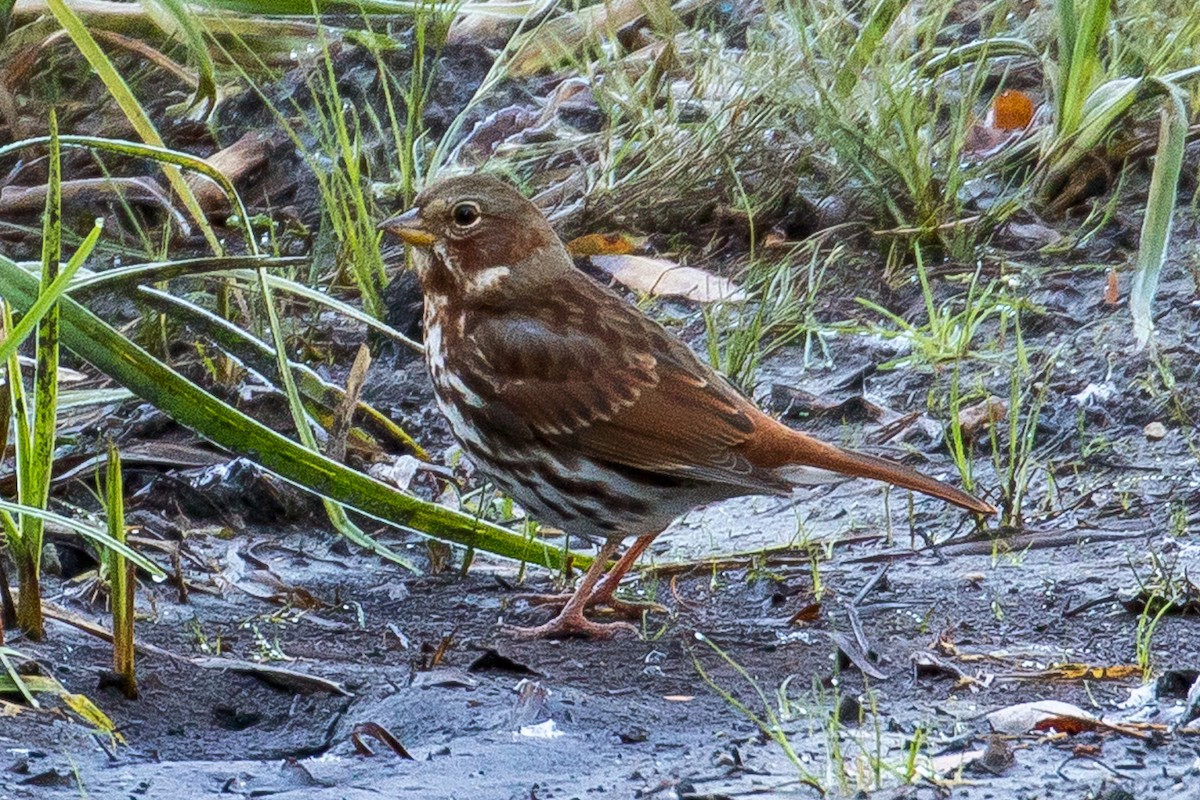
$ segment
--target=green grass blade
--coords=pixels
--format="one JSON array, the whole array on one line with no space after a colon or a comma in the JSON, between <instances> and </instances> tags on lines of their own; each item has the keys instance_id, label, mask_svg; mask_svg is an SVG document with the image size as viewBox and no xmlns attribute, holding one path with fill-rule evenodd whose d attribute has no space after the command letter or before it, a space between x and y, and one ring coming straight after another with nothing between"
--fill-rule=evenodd
<instances>
[{"instance_id":1,"label":"green grass blade","mask_svg":"<svg viewBox=\"0 0 1200 800\"><path fill-rule=\"evenodd\" d=\"M268 275L268 283L273 287L324 306L362 323L393 340L418 353L423 352L423 346L402 334L394 328L374 317L334 297L295 281L276 275Z\"/></svg>"},{"instance_id":2,"label":"green grass blade","mask_svg":"<svg viewBox=\"0 0 1200 800\"><path fill-rule=\"evenodd\" d=\"M108 551L109 559L109 580L111 592L114 671L118 677L124 694L129 699L135 699L138 695L136 682L134 640L134 595L136 587L136 577L133 567L117 550ZM108 535L124 545L127 534L125 523L123 478L119 452L115 444L109 441L106 475L106 516Z\"/></svg>"},{"instance_id":3,"label":"green grass blade","mask_svg":"<svg viewBox=\"0 0 1200 800\"><path fill-rule=\"evenodd\" d=\"M295 380L287 354L282 327L265 270L260 267L255 271L261 296L267 312L269 328L273 342L277 373L282 385L299 439L303 446L314 452L320 451L306 410ZM360 546L368 548L371 544L370 538L351 521L344 507L325 496L322 501L331 524L344 536ZM413 571L418 571L411 561L401 558L394 558L399 563Z\"/></svg>"},{"instance_id":4,"label":"green grass blade","mask_svg":"<svg viewBox=\"0 0 1200 800\"><path fill-rule=\"evenodd\" d=\"M35 304L21 319L16 325L7 339L0 343L0 362L6 361L10 355L16 352L20 345L33 331L39 322L51 309L59 298L68 288L69 283L93 249L103 229L103 220L98 218L95 225L66 266L39 295Z\"/></svg>"},{"instance_id":5,"label":"green grass blade","mask_svg":"<svg viewBox=\"0 0 1200 800\"><path fill-rule=\"evenodd\" d=\"M1060 92L1059 115L1056 128L1059 133L1069 135L1075 132L1083 117L1088 98L1099 79L1102 67L1100 56L1100 47L1104 37L1111 0L1060 0L1060 25L1070 25L1070 50L1059 53L1059 64L1067 65L1065 74L1060 74ZM1076 17L1073 10L1064 7L1083 5L1081 13Z\"/></svg>"},{"instance_id":6,"label":"green grass blade","mask_svg":"<svg viewBox=\"0 0 1200 800\"><path fill-rule=\"evenodd\" d=\"M99 547L117 550L126 558L156 577L165 577L165 573L156 564L128 546L113 539L103 527L77 518L67 517L48 510L0 499L0 511L12 515L19 515L36 517L46 523L51 523L70 530Z\"/></svg>"},{"instance_id":7,"label":"green grass blade","mask_svg":"<svg viewBox=\"0 0 1200 800\"><path fill-rule=\"evenodd\" d=\"M191 277L210 273L231 272L261 266L268 269L283 269L301 266L309 260L304 257L222 256L134 264L77 277L68 288L68 292L77 299L99 289L110 290L129 287L144 283L156 283L182 277Z\"/></svg>"},{"instance_id":8,"label":"green grass blade","mask_svg":"<svg viewBox=\"0 0 1200 800\"><path fill-rule=\"evenodd\" d=\"M117 403L130 399L134 396L127 389L118 388L116 389L99 389L67 390L60 393L59 406L60 410L80 408Z\"/></svg>"},{"instance_id":9,"label":"green grass blade","mask_svg":"<svg viewBox=\"0 0 1200 800\"><path fill-rule=\"evenodd\" d=\"M95 290L204 274L228 272L249 282L255 279L253 271L247 271L259 265L269 269L284 269L305 263L308 259L297 257L225 256L131 265L75 278L67 292L77 298ZM314 288L278 275L268 274L268 283L273 289L284 292L323 306L361 323L415 352L423 352L422 345L405 336L394 328L353 306Z\"/></svg>"},{"instance_id":10,"label":"green grass blade","mask_svg":"<svg viewBox=\"0 0 1200 800\"><path fill-rule=\"evenodd\" d=\"M925 77L933 77L952 69L976 62L1003 57L1025 57L1034 61L1042 55L1039 50L1025 40L1008 37L994 37L988 39L972 41L965 44L952 47L929 59L921 68L921 74Z\"/></svg>"},{"instance_id":11,"label":"green grass blade","mask_svg":"<svg viewBox=\"0 0 1200 800\"><path fill-rule=\"evenodd\" d=\"M186 204L190 197L189 212L203 216L190 189L176 168L183 167L198 172L217 183L225 194L244 230L249 248L256 253L256 239L249 223L249 218L240 197L226 176L203 159L185 152L173 150L164 146L160 140L149 143L141 143L95 136L65 135L59 137L60 144L66 146L87 147L139 158L147 158L170 166L164 168L173 188L179 191L172 176L178 177L179 182L186 194L179 192ZM29 147L48 144L48 137L33 137L0 147L0 157ZM209 243L218 255L224 251L216 243L215 234ZM205 219L202 228L211 234L212 230ZM63 0L52 0L59 4Z\"/></svg>"},{"instance_id":12,"label":"green grass blade","mask_svg":"<svg viewBox=\"0 0 1200 800\"><path fill-rule=\"evenodd\" d=\"M851 93L861 77L864 70L896 19L908 4L909 0L879 0L861 30L845 62L838 71L834 84L835 96L844 97Z\"/></svg>"},{"instance_id":13,"label":"green grass blade","mask_svg":"<svg viewBox=\"0 0 1200 800\"><path fill-rule=\"evenodd\" d=\"M86 24L65 0L46 0L50 11L59 22L104 84L139 136L147 143L154 146L163 147L164 143L153 124L121 75L91 35ZM163 169L168 181L202 232L214 253L222 253L223 249L192 191L178 168L168 164Z\"/></svg>"},{"instance_id":14,"label":"green grass blade","mask_svg":"<svg viewBox=\"0 0 1200 800\"><path fill-rule=\"evenodd\" d=\"M60 315L58 303L51 303L37 322L36 368L34 396L34 416L29 457L23 465L27 473L20 483L19 499L24 504L46 509L48 504L56 438ZM44 524L38 517L26 515L20 519L20 546L13 554L19 576L18 625L35 641L45 637L41 604L40 577ZM50 135L47 190L42 223L42 266L38 292L39 299L50 290L59 275L61 256L61 154L56 113L52 108L48 120Z\"/></svg>"},{"instance_id":15,"label":"green grass blade","mask_svg":"<svg viewBox=\"0 0 1200 800\"><path fill-rule=\"evenodd\" d=\"M436 10L447 13L477 14L496 17L518 19L537 8L546 6L544 0L520 0L504 3L484 3L432 2L428 0L316 0L208 0L198 4L210 8L252 15L295 16L313 17L314 12L321 14L334 11L355 12L370 14L404 14L426 12Z\"/></svg>"},{"instance_id":16,"label":"green grass blade","mask_svg":"<svg viewBox=\"0 0 1200 800\"><path fill-rule=\"evenodd\" d=\"M34 697L22 676L11 662L10 657L24 658L20 652L0 644L0 666L3 666L5 674L11 687L21 694L31 708L40 708L40 705ZM3 686L0 690L8 691L10 686Z\"/></svg>"},{"instance_id":17,"label":"green grass blade","mask_svg":"<svg viewBox=\"0 0 1200 800\"><path fill-rule=\"evenodd\" d=\"M273 348L217 314L166 292L142 286L141 293L151 305L173 319L187 323L200 332L216 341L221 348L247 366L270 379L275 375L276 356ZM302 394L318 407L325 416L330 417L343 401L346 393L342 388L326 381L315 371L305 365L292 362L291 367ZM395 442L413 451L414 456L429 461L429 456L419 444L389 418L365 402L359 401L356 413L363 415L376 431L381 431Z\"/></svg>"},{"instance_id":18,"label":"green grass blade","mask_svg":"<svg viewBox=\"0 0 1200 800\"><path fill-rule=\"evenodd\" d=\"M1136 347L1140 349L1146 346L1153 332L1152 308L1161 270L1167 256L1177 195L1177 188L1182 165L1188 130L1188 111L1180 91L1166 83L1164 108L1161 113L1159 138L1147 201L1147 207L1143 222L1137 259L1137 269L1131 290L1130 307L1133 320Z\"/></svg>"},{"instance_id":19,"label":"green grass blade","mask_svg":"<svg viewBox=\"0 0 1200 800\"><path fill-rule=\"evenodd\" d=\"M177 34L185 45L197 68L199 79L195 93L187 107L193 107L204 101L207 105L207 111L211 112L217 101L217 90L214 63L201 26L193 9L181 0L141 0L142 7L148 9L161 29L169 33Z\"/></svg>"},{"instance_id":20,"label":"green grass blade","mask_svg":"<svg viewBox=\"0 0 1200 800\"><path fill-rule=\"evenodd\" d=\"M277 475L315 493L356 509L365 515L436 538L468 546L516 560L529 561L558 571L569 557L577 566L591 562L581 554L567 553L527 539L498 526L403 493L303 447L226 404L174 372L69 297L63 297L61 303L63 342L71 351L179 422L226 448L249 457ZM28 308L36 298L36 279L11 261L0 256L0 283L4 283L9 300L18 308ZM376 543L374 549L383 554L386 550Z\"/></svg>"}]
</instances>

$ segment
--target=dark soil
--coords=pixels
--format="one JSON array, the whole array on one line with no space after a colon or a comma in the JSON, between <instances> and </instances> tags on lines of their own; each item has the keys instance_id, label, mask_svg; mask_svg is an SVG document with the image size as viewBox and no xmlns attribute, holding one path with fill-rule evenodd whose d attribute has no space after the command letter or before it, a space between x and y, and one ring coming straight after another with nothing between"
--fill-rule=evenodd
<instances>
[{"instance_id":1,"label":"dark soil","mask_svg":"<svg viewBox=\"0 0 1200 800\"><path fill-rule=\"evenodd\" d=\"M893 493L889 522L880 488L862 483L804 492L792 501L753 497L694 512L663 537L632 590L664 604L669 612L646 616L641 639L517 643L497 631L497 622L537 623L547 614L518 600L520 588L553 589L540 570L519 587L517 565L477 559L468 571L416 576L348 549L315 527L241 524L229 539L216 528L193 528L181 542L192 590L186 604L166 585L143 584L138 639L188 660L210 655L280 666L334 681L346 692L300 690L260 676L147 653L139 661L141 699L129 702L102 683L109 646L62 623L52 622L47 643L12 642L73 691L87 694L110 715L125 740L120 746L57 713L25 711L0 727L10 762L0 775L3 797L209 795L464 798L812 796L779 745L767 740L752 718L768 715L749 676L777 715L786 696L788 712L780 721L805 771L833 789L851 792L881 782L894 797L1084 798L1119 785L1141 798L1200 798L1200 737L1152 728L1016 737L1010 766L901 787L907 743L920 734L929 756L982 749L991 730L985 713L1025 701L1062 700L1112 720L1170 721L1200 663L1194 616L1166 615L1151 638L1157 695L1122 711L1140 679L1055 679L1044 671L1053 665L1118 666L1135 662L1138 614L1121 603L1155 580L1155 563L1173 565L1176 581L1200 562L1194 531L1200 479L1182 428L1169 424L1166 439L1148 442L1141 427L1160 410L1131 385L1146 363L1106 357L1094 343L1119 340L1127 321L1113 312L1080 331L1060 333L1063 368L1053 376L1049 408L1068 407L1087 383L1108 380L1119 389L1102 406L1107 449L1081 458L1071 413L1047 413L1045 443L1037 458L1055 468L1057 497L1046 514L1029 512L1026 530L974 533L957 512L918 498L910 521L905 501ZM1197 369L1197 352L1183 334L1196 331L1196 308L1181 304L1160 319L1162 345L1179 377ZM896 402L934 377L899 371L877 373L868 383L871 398ZM74 583L51 581L49 598L82 616L99 619L102 608ZM816 389L829 373L788 380L797 354L785 353L767 371L771 385ZM376 755L356 755L352 732L365 722L382 726L403 744L404 758L367 734L359 737ZM877 342L856 336L840 341L833 357L840 368L870 357ZM812 424L827 437L858 439L871 425ZM1044 474L1031 482L1028 510L1046 503ZM924 470L945 475L949 459L932 449ZM981 457L979 482L986 492L997 483ZM426 548L414 540L409 551L427 567Z\"/></svg>"}]
</instances>

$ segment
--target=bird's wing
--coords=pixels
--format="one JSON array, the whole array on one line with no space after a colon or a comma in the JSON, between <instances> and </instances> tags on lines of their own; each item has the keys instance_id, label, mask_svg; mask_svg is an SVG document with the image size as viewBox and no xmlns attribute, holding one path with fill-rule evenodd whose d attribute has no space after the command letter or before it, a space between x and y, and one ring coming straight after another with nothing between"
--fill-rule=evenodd
<instances>
[{"instance_id":1,"label":"bird's wing","mask_svg":"<svg viewBox=\"0 0 1200 800\"><path fill-rule=\"evenodd\" d=\"M497 424L509 424L511 433L553 441L576 450L580 455L646 472L740 486L755 492L785 491L786 483L768 471L757 469L735 449L754 433L760 412L677 340L618 297L582 276L556 288L556 298L492 316L481 315L467 323L468 352L479 361L475 368L460 370L459 374L489 375L488 383L469 387L482 398L481 409Z\"/></svg>"},{"instance_id":2,"label":"bird's wing","mask_svg":"<svg viewBox=\"0 0 1200 800\"><path fill-rule=\"evenodd\" d=\"M553 442L580 455L646 473L708 482L754 493L786 493L792 485L839 475L873 478L941 498L979 513L995 513L990 505L944 483L887 460L848 451L789 428L764 414L694 355L689 348L620 299L580 274L581 284L566 283L557 299L531 304L525 313L508 312L478 319L468 327L474 348L466 348L479 362L463 374L489 375L486 384L472 387L479 396L481 411L516 437Z\"/></svg>"}]
</instances>

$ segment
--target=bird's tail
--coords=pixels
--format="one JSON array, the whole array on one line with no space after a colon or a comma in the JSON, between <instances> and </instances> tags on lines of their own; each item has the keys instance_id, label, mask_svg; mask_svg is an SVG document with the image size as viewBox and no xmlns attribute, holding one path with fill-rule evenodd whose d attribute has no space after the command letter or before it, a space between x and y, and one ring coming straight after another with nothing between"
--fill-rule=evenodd
<instances>
[{"instance_id":1,"label":"bird's tail","mask_svg":"<svg viewBox=\"0 0 1200 800\"><path fill-rule=\"evenodd\" d=\"M976 513L992 515L998 513L992 505L948 484L922 474L907 466L881 458L848 451L793 430L773 420L774 424L753 439L747 454L756 465L773 468L780 477L797 485L826 482L820 478L820 473L834 473L851 477L875 479L938 498Z\"/></svg>"}]
</instances>

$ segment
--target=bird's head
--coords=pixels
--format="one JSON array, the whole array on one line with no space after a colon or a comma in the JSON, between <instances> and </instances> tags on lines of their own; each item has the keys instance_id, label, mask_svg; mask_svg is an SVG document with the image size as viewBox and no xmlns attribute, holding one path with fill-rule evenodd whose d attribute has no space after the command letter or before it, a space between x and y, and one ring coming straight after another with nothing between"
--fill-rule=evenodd
<instances>
[{"instance_id":1,"label":"bird's head","mask_svg":"<svg viewBox=\"0 0 1200 800\"><path fill-rule=\"evenodd\" d=\"M396 235L415 250L414 262L426 296L453 296L468 302L495 302L537 289L572 266L560 241L539 209L509 184L493 176L478 174L451 178L432 185L416 196L413 207L382 222L378 227Z\"/></svg>"}]
</instances>

